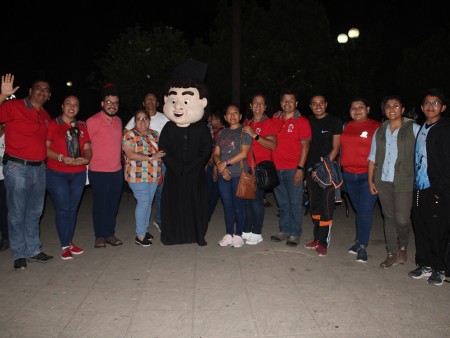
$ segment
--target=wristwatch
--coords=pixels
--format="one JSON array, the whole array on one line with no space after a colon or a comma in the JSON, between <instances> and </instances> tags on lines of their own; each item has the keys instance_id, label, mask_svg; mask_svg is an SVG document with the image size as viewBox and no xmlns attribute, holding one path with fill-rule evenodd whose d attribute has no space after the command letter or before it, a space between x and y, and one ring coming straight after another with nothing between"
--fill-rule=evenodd
<instances>
[{"instance_id":1,"label":"wristwatch","mask_svg":"<svg viewBox=\"0 0 450 338\"><path fill-rule=\"evenodd\" d=\"M226 165L227 167L231 166L231 163L229 159L226 160Z\"/></svg>"},{"instance_id":2,"label":"wristwatch","mask_svg":"<svg viewBox=\"0 0 450 338\"><path fill-rule=\"evenodd\" d=\"M297 169L303 171L304 173L305 169L305 168L299 165L298 164Z\"/></svg>"},{"instance_id":3,"label":"wristwatch","mask_svg":"<svg viewBox=\"0 0 450 338\"><path fill-rule=\"evenodd\" d=\"M260 136L258 133L254 138L255 141L258 141L260 137Z\"/></svg>"}]
</instances>

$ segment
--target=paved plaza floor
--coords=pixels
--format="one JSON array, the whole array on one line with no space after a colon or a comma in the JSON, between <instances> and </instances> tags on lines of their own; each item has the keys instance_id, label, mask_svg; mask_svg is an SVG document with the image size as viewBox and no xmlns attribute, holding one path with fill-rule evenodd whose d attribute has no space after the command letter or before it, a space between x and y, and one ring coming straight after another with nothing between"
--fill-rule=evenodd
<instances>
[{"instance_id":1,"label":"paved plaza floor","mask_svg":"<svg viewBox=\"0 0 450 338\"><path fill-rule=\"evenodd\" d=\"M319 258L314 250L306 250L303 245L312 240L312 223L308 215L303 217L303 232L297 249L270 241L270 235L279 231L275 205L267 208L263 231L264 241L254 246L246 245L241 248L219 247L216 242L226 233L220 201L210 223L206 238L209 245L201 248L195 244L163 246L156 228L152 227L153 245L147 248L134 244L135 231L134 216L135 200L128 192L123 194L117 219L117 236L125 242L123 246L95 249L91 212L92 201L91 190L87 187L80 209L74 240L86 252L66 262L59 258L59 242L55 226L53 205L48 197L41 227L41 236L44 252L56 257L48 264L30 263L25 271L14 271L10 250L0 253L0 337L36 338L65 337L366 337L450 337L450 283L439 287L426 284L426 279L414 280L406 275L414 267L414 244L412 232L407 263L387 270L378 267L386 255L379 205L374 208L374 224L368 249L369 260L366 264L356 262L356 256L347 253L354 239L354 212L346 216L343 204L336 207L328 256ZM273 194L267 196L274 205Z\"/></svg>"}]
</instances>

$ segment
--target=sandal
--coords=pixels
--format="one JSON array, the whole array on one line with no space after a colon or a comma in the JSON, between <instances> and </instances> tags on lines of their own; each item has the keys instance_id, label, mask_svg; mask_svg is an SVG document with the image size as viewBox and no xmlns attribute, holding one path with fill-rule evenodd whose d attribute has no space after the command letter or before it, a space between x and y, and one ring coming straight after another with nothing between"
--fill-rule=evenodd
<instances>
[{"instance_id":1,"label":"sandal","mask_svg":"<svg viewBox=\"0 0 450 338\"><path fill-rule=\"evenodd\" d=\"M123 244L122 241L113 235L113 236L106 237L105 240L106 243L111 245L114 246L118 246Z\"/></svg>"},{"instance_id":2,"label":"sandal","mask_svg":"<svg viewBox=\"0 0 450 338\"><path fill-rule=\"evenodd\" d=\"M97 248L104 248L106 247L106 243L105 238L97 238L95 239L95 243L94 247Z\"/></svg>"}]
</instances>

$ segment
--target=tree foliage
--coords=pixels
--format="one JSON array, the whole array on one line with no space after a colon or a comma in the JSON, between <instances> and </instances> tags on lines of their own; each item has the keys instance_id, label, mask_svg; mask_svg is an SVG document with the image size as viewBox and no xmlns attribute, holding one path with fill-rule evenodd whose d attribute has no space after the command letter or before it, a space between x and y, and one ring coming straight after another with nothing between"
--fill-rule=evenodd
<instances>
[{"instance_id":1,"label":"tree foliage","mask_svg":"<svg viewBox=\"0 0 450 338\"><path fill-rule=\"evenodd\" d=\"M152 31L142 31L139 26L128 29L125 33L120 34L118 39L109 43L107 50L96 62L101 73L96 76L100 79L100 87L106 83L110 82L115 84L119 87L121 99L121 109L131 109L140 105L144 94L149 90L155 90L160 93L169 73L173 70L174 66L189 55L189 47L183 36L182 32L168 28L155 27Z\"/></svg>"}]
</instances>

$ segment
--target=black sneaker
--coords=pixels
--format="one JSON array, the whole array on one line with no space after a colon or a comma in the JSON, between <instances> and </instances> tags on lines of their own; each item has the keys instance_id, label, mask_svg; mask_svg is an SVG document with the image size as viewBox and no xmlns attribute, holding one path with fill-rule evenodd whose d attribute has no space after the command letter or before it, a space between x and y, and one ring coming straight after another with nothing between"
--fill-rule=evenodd
<instances>
[{"instance_id":1,"label":"black sneaker","mask_svg":"<svg viewBox=\"0 0 450 338\"><path fill-rule=\"evenodd\" d=\"M149 232L146 232L145 237L146 239L151 240L155 237Z\"/></svg>"},{"instance_id":2,"label":"black sneaker","mask_svg":"<svg viewBox=\"0 0 450 338\"><path fill-rule=\"evenodd\" d=\"M148 238L144 237L143 240L140 240L137 236L135 239L135 244L145 247L149 247L152 243Z\"/></svg>"},{"instance_id":3,"label":"black sneaker","mask_svg":"<svg viewBox=\"0 0 450 338\"><path fill-rule=\"evenodd\" d=\"M408 276L415 279L420 279L424 277L429 277L432 275L432 271L431 267L423 266L418 266L416 269L408 273Z\"/></svg>"},{"instance_id":4,"label":"black sneaker","mask_svg":"<svg viewBox=\"0 0 450 338\"><path fill-rule=\"evenodd\" d=\"M427 283L430 284L438 286L442 286L445 279L445 271L437 271L433 270L431 276L428 278Z\"/></svg>"},{"instance_id":5,"label":"black sneaker","mask_svg":"<svg viewBox=\"0 0 450 338\"><path fill-rule=\"evenodd\" d=\"M355 254L356 256L359 247L359 243L355 243L352 247L349 248L348 253L353 254Z\"/></svg>"},{"instance_id":6,"label":"black sneaker","mask_svg":"<svg viewBox=\"0 0 450 338\"><path fill-rule=\"evenodd\" d=\"M25 270L27 267L26 259L24 258L19 258L14 261L14 269L17 270Z\"/></svg>"},{"instance_id":7,"label":"black sneaker","mask_svg":"<svg viewBox=\"0 0 450 338\"><path fill-rule=\"evenodd\" d=\"M368 256L367 255L366 247L362 245L361 244L357 250L357 262L366 263L367 263Z\"/></svg>"},{"instance_id":8,"label":"black sneaker","mask_svg":"<svg viewBox=\"0 0 450 338\"><path fill-rule=\"evenodd\" d=\"M27 259L28 262L32 262L45 263L50 262L53 258L53 256L48 255L43 252L40 252L40 253L32 257L28 258Z\"/></svg>"}]
</instances>

